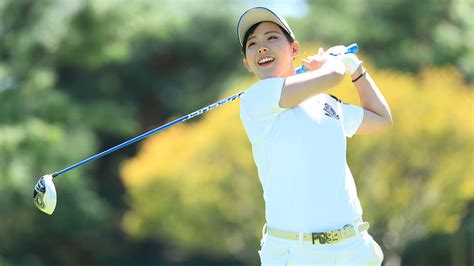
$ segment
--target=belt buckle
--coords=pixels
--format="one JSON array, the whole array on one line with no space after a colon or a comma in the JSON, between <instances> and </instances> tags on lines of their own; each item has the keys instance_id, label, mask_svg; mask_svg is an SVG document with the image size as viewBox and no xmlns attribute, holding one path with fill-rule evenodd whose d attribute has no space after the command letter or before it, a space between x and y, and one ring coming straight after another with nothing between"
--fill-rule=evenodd
<instances>
[{"instance_id":1,"label":"belt buckle","mask_svg":"<svg viewBox=\"0 0 474 266\"><path fill-rule=\"evenodd\" d=\"M316 238L320 244L333 244L339 242L342 238L342 234L340 230L334 230L336 231L326 232L312 233L312 241L314 245L315 243Z\"/></svg>"},{"instance_id":2,"label":"belt buckle","mask_svg":"<svg viewBox=\"0 0 474 266\"><path fill-rule=\"evenodd\" d=\"M354 226L350 224L348 224L344 226L342 230L344 235L344 237L351 237L356 235L356 232Z\"/></svg>"}]
</instances>

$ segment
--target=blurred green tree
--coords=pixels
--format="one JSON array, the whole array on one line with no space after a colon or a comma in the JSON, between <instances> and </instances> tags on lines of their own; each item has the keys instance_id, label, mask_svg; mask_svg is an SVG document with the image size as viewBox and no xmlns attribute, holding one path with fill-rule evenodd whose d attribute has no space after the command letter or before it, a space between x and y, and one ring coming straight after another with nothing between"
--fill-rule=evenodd
<instances>
[{"instance_id":1,"label":"blurred green tree","mask_svg":"<svg viewBox=\"0 0 474 266\"><path fill-rule=\"evenodd\" d=\"M102 246L110 246L111 239L103 238L98 232L108 235L111 227L107 225L107 220L112 218L108 205L96 195L94 186L89 179L83 177L88 175L87 171L79 169L57 184L59 204L54 216L49 217L38 211L32 205L32 189L39 176L77 160L81 159L95 150L97 140L90 128L84 125L79 105L69 96L55 87L58 77L55 71L54 56L60 46L56 45L66 36L64 26L77 9L73 6L59 6L51 8L53 2L23 1L7 1L0 4L0 12L2 19L2 40L0 52L0 191L1 196L0 209L2 214L0 230L0 260L3 265L69 265L90 264L99 257L110 254L111 250L96 251Z\"/></svg>"},{"instance_id":2,"label":"blurred green tree","mask_svg":"<svg viewBox=\"0 0 474 266\"><path fill-rule=\"evenodd\" d=\"M473 265L474 261L474 255L472 251L474 247L474 201L471 201L467 208L468 211L466 215L463 219L460 227L454 234L444 233L433 234L413 242L407 246L402 257L402 265ZM420 256L420 254L428 254L429 252L430 256Z\"/></svg>"},{"instance_id":3,"label":"blurred green tree","mask_svg":"<svg viewBox=\"0 0 474 266\"><path fill-rule=\"evenodd\" d=\"M132 153L134 149L126 149L113 157L95 162L93 166L81 167L56 181L59 200L57 209L51 218L34 209L32 202L32 189L39 176L65 167L113 145L161 122L171 115L190 110L215 97L229 73L236 68L238 54L227 52L238 49L234 34L234 25L225 14L230 12L211 12L205 5L215 6L214 10L226 10L226 4L211 0L205 2L187 1L123 1L119 0L59 1L6 0L0 3L1 30L0 57L0 189L1 194L0 261L1 265L91 265L99 262L144 264L159 261L161 255L133 256L146 253L125 237L117 223L123 209L122 188L116 168L121 159Z\"/></svg>"},{"instance_id":4,"label":"blurred green tree","mask_svg":"<svg viewBox=\"0 0 474 266\"><path fill-rule=\"evenodd\" d=\"M386 67L395 68L405 71L417 71L427 65L441 66L448 65L455 65L469 81L474 81L474 22L472 18L474 14L474 2L467 0L424 0L420 1L402 0L361 0L357 1L345 0L337 0L333 1L307 1L311 11L296 24L302 40L308 40L322 42L328 44L349 44L357 41L361 48L375 63L379 67Z\"/></svg>"}]
</instances>

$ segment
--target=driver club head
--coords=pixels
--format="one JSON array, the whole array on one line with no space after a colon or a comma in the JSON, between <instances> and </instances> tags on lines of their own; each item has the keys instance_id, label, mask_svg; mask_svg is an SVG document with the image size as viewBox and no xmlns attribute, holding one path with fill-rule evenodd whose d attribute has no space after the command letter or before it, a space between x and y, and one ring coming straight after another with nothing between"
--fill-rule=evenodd
<instances>
[{"instance_id":1,"label":"driver club head","mask_svg":"<svg viewBox=\"0 0 474 266\"><path fill-rule=\"evenodd\" d=\"M33 202L36 207L42 211L50 215L54 212L56 206L57 198L56 190L53 181L53 175L43 175L38 181L35 187L33 196L34 198Z\"/></svg>"}]
</instances>

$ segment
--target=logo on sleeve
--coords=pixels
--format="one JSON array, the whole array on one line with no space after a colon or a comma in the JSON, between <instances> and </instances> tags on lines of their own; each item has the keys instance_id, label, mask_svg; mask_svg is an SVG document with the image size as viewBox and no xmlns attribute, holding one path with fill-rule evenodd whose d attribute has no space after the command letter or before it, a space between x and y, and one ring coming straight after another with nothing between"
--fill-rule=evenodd
<instances>
[{"instance_id":1,"label":"logo on sleeve","mask_svg":"<svg viewBox=\"0 0 474 266\"><path fill-rule=\"evenodd\" d=\"M327 116L332 117L338 120L339 120L339 116L336 112L329 104L325 103L324 109L326 117Z\"/></svg>"}]
</instances>

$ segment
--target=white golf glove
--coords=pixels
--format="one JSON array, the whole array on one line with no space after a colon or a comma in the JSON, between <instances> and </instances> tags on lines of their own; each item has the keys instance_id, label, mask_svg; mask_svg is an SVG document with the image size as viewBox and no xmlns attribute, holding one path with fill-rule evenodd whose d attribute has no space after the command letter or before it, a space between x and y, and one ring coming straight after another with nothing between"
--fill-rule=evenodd
<instances>
[{"instance_id":1,"label":"white golf glove","mask_svg":"<svg viewBox=\"0 0 474 266\"><path fill-rule=\"evenodd\" d=\"M354 74L357 69L359 68L363 61L359 60L357 56L353 53L344 54L344 53L347 49L347 47L342 45L337 45L339 46L334 46L330 48L325 52L327 53L339 57L344 64L346 69L346 73L349 73L350 75Z\"/></svg>"}]
</instances>

